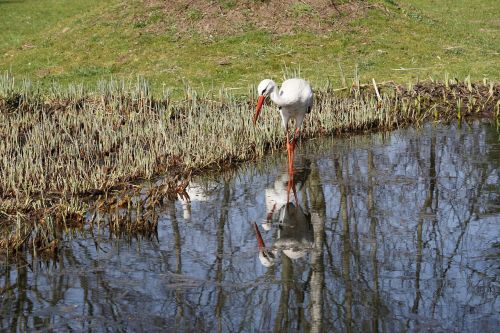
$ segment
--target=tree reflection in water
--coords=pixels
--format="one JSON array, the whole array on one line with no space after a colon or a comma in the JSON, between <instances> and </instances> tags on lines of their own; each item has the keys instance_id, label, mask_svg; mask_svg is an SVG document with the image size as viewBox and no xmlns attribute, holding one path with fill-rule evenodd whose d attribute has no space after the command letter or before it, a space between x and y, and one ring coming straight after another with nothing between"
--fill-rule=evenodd
<instances>
[{"instance_id":1,"label":"tree reflection in water","mask_svg":"<svg viewBox=\"0 0 500 333\"><path fill-rule=\"evenodd\" d=\"M11 331L48 330L79 331L156 331L161 330L227 332L306 332L493 331L500 327L496 276L500 262L499 228L500 212L500 146L495 128L487 124L476 123L462 128L429 125L424 128L339 139L313 141L304 146L295 163L304 165L294 178L298 196L286 205L286 185L282 170L286 164L282 154L243 168L231 177L225 175L208 180L197 179L197 199L188 204L168 203L155 209L160 220L157 238L114 238L101 231L94 237L89 233L72 240L69 234L57 257L48 259L19 258L0 267L0 320L2 329ZM277 255L272 267L261 266L253 227L256 221L268 248Z\"/></svg>"}]
</instances>

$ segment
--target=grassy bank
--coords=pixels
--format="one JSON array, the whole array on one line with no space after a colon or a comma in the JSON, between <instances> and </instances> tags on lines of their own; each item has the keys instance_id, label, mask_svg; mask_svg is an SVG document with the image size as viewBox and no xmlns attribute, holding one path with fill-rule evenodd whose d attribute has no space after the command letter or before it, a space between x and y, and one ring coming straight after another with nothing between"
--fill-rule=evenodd
<instances>
[{"instance_id":1,"label":"grassy bank","mask_svg":"<svg viewBox=\"0 0 500 333\"><path fill-rule=\"evenodd\" d=\"M385 0L355 1L336 1L335 9L328 0L284 1L191 1L187 7L183 1L136 0L132 1L29 0L0 2L2 17L0 21L0 70L10 70L20 77L29 77L47 86L54 80L63 83L94 83L111 76L128 80L139 75L147 76L159 95L162 85L172 88L175 97L182 97L185 84L198 90L217 90L224 85L235 94L245 95L248 87L266 77L280 78L284 69L298 70L316 86L328 79L337 87L343 83L338 64L351 80L355 65L359 66L362 82L375 77L381 81L392 80L401 83L432 77L436 79L446 72L452 77L463 78L470 75L472 80L492 79L498 81L500 75L499 2L492 0L479 1Z\"/></svg>"},{"instance_id":2,"label":"grassy bank","mask_svg":"<svg viewBox=\"0 0 500 333\"><path fill-rule=\"evenodd\" d=\"M211 168L220 169L237 163L262 157L265 153L284 150L284 137L279 117L268 109L258 127L253 127L251 121L254 108L253 91L249 88L247 99L236 98L224 90L215 95L200 95L190 89L186 89L184 98L172 100L167 93L161 98L153 98L148 82L140 79L128 84L122 81L103 81L93 90L86 90L83 86L53 87L43 93L27 80L16 84L13 77L5 73L0 79L0 220L1 226L0 249L19 249L28 244L41 248L47 247L47 241L55 237L46 230L63 225L85 223L84 215L93 199L107 200L112 192L135 189L133 184L142 179L151 179L158 175L167 175L165 182L151 188L147 199L155 201L169 193L182 192L182 183L189 173L202 171ZM303 131L304 138L315 136L374 129L387 130L432 119L442 121L478 116L499 117L500 84L485 80L476 84L468 80L461 82L447 79L443 82L427 82L408 85L349 82L354 88L334 90L328 85L316 89L314 111L306 119ZM137 224L151 226L150 221L124 219L114 223L114 228L120 229L118 224L124 223L127 230L137 229ZM112 200L117 207L130 207L134 205L147 205L119 195Z\"/></svg>"}]
</instances>

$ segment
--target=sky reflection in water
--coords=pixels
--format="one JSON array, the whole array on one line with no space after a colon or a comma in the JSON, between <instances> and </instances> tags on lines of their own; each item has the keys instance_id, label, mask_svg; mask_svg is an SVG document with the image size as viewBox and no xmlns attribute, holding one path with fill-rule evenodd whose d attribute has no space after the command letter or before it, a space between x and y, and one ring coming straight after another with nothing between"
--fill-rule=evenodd
<instances>
[{"instance_id":1,"label":"sky reflection in water","mask_svg":"<svg viewBox=\"0 0 500 333\"><path fill-rule=\"evenodd\" d=\"M292 332L296 331L329 332L460 331L489 332L500 327L499 283L496 279L500 264L500 168L499 134L493 126L477 122L470 126L436 126L340 139L312 140L296 151L295 198L292 192L287 208L286 153L278 154L258 164L245 165L235 175L196 180L190 187L191 204L178 202L159 207L160 220L157 239L111 239L106 235L68 240L55 260L39 261L30 258L11 265L2 264L0 274L0 327L5 330L150 331ZM272 260L261 257L254 227L255 221Z\"/></svg>"}]
</instances>

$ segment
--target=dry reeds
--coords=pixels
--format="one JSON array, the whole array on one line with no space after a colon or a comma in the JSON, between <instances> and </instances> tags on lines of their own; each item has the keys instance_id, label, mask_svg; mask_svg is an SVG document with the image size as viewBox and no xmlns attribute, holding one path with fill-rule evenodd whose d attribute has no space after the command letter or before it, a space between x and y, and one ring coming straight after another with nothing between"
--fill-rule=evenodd
<instances>
[{"instance_id":1,"label":"dry reeds","mask_svg":"<svg viewBox=\"0 0 500 333\"><path fill-rule=\"evenodd\" d=\"M43 93L28 80L17 83L9 73L0 76L0 249L18 249L30 243L34 248L44 248L57 239L56 226L72 226L86 223L85 213L89 207L89 197L106 196L112 189L130 189L131 182L164 174L173 176L207 168L218 168L238 162L259 158L267 152L281 149L285 142L279 117L269 111L255 129L251 123L253 108L253 96L244 102L222 91L216 96L201 96L187 88L184 99L173 101L166 91L160 98L153 98L149 84L141 78L132 84L113 80L99 83L96 90L89 91L80 86L62 87L55 85ZM335 133L373 129L386 130L410 124L419 124L428 119L441 120L462 119L471 115L499 115L499 84L492 82L473 83L469 80L455 82L448 80L440 83L430 82L402 86L391 83L378 84L374 81L364 85L357 84L340 92L327 87L316 91L313 111L306 119L302 135L307 137ZM131 231L142 224L155 227L154 218L137 211L135 219L126 214L115 214L117 222L110 223L109 227ZM152 190L164 193L179 190L177 182ZM130 199L126 205L128 209L145 209L145 204Z\"/></svg>"}]
</instances>

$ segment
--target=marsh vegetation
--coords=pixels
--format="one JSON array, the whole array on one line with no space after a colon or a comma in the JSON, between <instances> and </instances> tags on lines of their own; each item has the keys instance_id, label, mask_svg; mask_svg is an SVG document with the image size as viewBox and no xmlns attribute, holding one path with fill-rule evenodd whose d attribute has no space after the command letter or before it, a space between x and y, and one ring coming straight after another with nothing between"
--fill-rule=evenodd
<instances>
[{"instance_id":1,"label":"marsh vegetation","mask_svg":"<svg viewBox=\"0 0 500 333\"><path fill-rule=\"evenodd\" d=\"M89 202L97 198L108 198L110 193L133 190L140 180L152 180L161 175L163 179L150 189L159 195L167 193L182 193L190 174L210 169L220 170L244 161L259 159L265 154L283 150L284 143L279 119L269 106L261 123L255 129L251 122L255 92L250 88L246 98L238 98L223 90L216 95L200 94L187 87L183 99L172 100L166 90L162 96L154 97L149 84L142 79L129 83L113 80L100 82L93 91L80 86L61 87L56 84L48 90L40 90L29 80L17 81L7 73L0 78L0 200L1 237L0 249L18 249L28 244L37 248L46 248L54 238L52 230L58 226L84 223ZM428 120L444 121L482 116L499 117L499 85L491 80L475 83L466 80L462 82L447 79L442 82L421 82L404 86L391 83L377 84L374 80L364 84L355 79L345 88L334 89L328 85L316 89L314 110L305 122L302 137L306 139L311 137L371 130L388 130L412 124L417 126ZM122 197L120 205L130 207L130 203Z\"/></svg>"}]
</instances>

